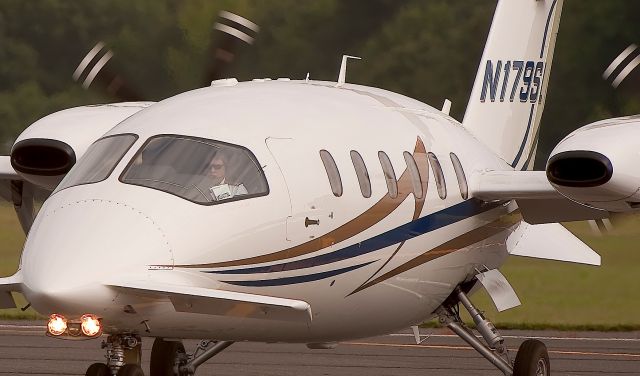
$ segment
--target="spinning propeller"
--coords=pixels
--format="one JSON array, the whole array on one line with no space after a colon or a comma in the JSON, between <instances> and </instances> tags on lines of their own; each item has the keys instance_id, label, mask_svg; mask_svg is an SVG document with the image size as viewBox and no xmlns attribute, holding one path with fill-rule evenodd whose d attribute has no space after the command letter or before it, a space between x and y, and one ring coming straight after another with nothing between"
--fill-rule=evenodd
<instances>
[{"instance_id":1,"label":"spinning propeller","mask_svg":"<svg viewBox=\"0 0 640 376\"><path fill-rule=\"evenodd\" d=\"M219 13L217 21L212 29L211 42L209 49L210 62L207 67L202 82L202 86L209 86L213 80L224 78L224 74L235 60L239 50L243 47L253 44L259 31L259 26L253 22L236 14L224 10ZM80 83L84 89L93 88L104 92L122 102L137 101L144 101L143 96L129 84L127 80L120 74L113 61L115 53L102 42L98 42L83 58L73 74L74 81Z\"/></svg>"},{"instance_id":2,"label":"spinning propeller","mask_svg":"<svg viewBox=\"0 0 640 376\"><path fill-rule=\"evenodd\" d=\"M613 88L617 88L633 71L640 63L640 50L637 45L631 44L615 58L603 73L603 79L610 82Z\"/></svg>"}]
</instances>

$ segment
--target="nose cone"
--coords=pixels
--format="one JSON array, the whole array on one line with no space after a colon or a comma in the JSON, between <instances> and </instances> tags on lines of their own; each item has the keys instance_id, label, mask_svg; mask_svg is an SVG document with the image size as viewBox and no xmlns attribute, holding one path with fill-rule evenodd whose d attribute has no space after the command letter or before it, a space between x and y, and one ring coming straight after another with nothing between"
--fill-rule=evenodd
<instances>
[{"instance_id":1,"label":"nose cone","mask_svg":"<svg viewBox=\"0 0 640 376\"><path fill-rule=\"evenodd\" d=\"M40 313L84 314L88 312L99 314L108 309L116 294L102 283L116 279L122 275L135 275L143 277L149 269L149 265L173 265L173 258L171 249L163 232L150 217L133 207L119 202L95 199L72 202L57 206L44 206L29 234L22 257L22 267L26 297Z\"/></svg>"}]
</instances>

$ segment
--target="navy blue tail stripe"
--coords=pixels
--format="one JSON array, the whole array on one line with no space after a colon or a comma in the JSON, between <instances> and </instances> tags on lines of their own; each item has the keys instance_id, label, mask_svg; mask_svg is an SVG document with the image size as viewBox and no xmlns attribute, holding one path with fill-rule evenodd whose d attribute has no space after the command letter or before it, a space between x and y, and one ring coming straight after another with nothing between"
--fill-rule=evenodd
<instances>
[{"instance_id":1,"label":"navy blue tail stripe","mask_svg":"<svg viewBox=\"0 0 640 376\"><path fill-rule=\"evenodd\" d=\"M366 263L330 271L306 275L282 278L262 280L238 281L221 281L225 283L234 285L252 287L259 287L278 286L296 284L320 280L349 272L371 264L379 260L375 260Z\"/></svg>"},{"instance_id":2,"label":"navy blue tail stripe","mask_svg":"<svg viewBox=\"0 0 640 376\"><path fill-rule=\"evenodd\" d=\"M248 274L281 272L315 267L341 261L376 251L438 229L500 206L504 202L493 202L489 203L473 198L450 207L408 223L366 240L333 252L305 259L266 266L239 269L216 271L204 271L209 273L224 274Z\"/></svg>"},{"instance_id":3,"label":"navy blue tail stripe","mask_svg":"<svg viewBox=\"0 0 640 376\"><path fill-rule=\"evenodd\" d=\"M542 41L541 51L540 54L540 58L542 59L544 55L545 44L547 37L548 32L551 19L551 17L555 8L557 1L558 0L554 0L550 8L550 9L546 23L545 29Z\"/></svg>"},{"instance_id":4,"label":"navy blue tail stripe","mask_svg":"<svg viewBox=\"0 0 640 376\"><path fill-rule=\"evenodd\" d=\"M521 157L528 139L528 138L532 123L535 104L532 104L531 107L530 114L526 131L522 143L516 156L514 160L510 166L515 167L519 161Z\"/></svg>"}]
</instances>

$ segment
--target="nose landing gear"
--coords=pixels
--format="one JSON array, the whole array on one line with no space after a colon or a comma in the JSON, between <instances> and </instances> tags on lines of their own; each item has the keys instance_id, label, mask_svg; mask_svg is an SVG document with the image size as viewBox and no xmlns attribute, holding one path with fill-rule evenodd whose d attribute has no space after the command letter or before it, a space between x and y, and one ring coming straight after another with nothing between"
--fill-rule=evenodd
<instances>
[{"instance_id":1,"label":"nose landing gear","mask_svg":"<svg viewBox=\"0 0 640 376\"><path fill-rule=\"evenodd\" d=\"M223 351L233 343L232 341L217 341L205 340L200 342L193 354L187 354L183 345L180 341L166 341L161 338L156 338L152 348L150 366L150 376L189 376L194 375L197 368L207 360ZM107 350L107 363L94 363L87 370L84 376L145 376L141 366L141 340L139 336L126 334L110 335L105 343L101 346Z\"/></svg>"},{"instance_id":2,"label":"nose landing gear","mask_svg":"<svg viewBox=\"0 0 640 376\"><path fill-rule=\"evenodd\" d=\"M136 364L126 364L120 368L117 373L117 376L144 376L144 373L140 366Z\"/></svg>"},{"instance_id":3,"label":"nose landing gear","mask_svg":"<svg viewBox=\"0 0 640 376\"><path fill-rule=\"evenodd\" d=\"M91 365L90 365L85 374L85 376L111 376L111 372L109 368L106 364L102 363L95 363Z\"/></svg>"},{"instance_id":4,"label":"nose landing gear","mask_svg":"<svg viewBox=\"0 0 640 376\"><path fill-rule=\"evenodd\" d=\"M107 341L102 343L102 347L106 349L107 353L107 363L94 363L86 371L85 376L144 376L143 370L140 366L141 362L141 340L139 336L126 334L119 334L117 335L110 335L107 339Z\"/></svg>"},{"instance_id":5,"label":"nose landing gear","mask_svg":"<svg viewBox=\"0 0 640 376\"><path fill-rule=\"evenodd\" d=\"M504 344L504 340L494 325L483 316L473 305L461 288L457 287L453 294L436 311L439 317L439 322L449 328L493 364L507 376L550 376L550 365L548 353L546 347L542 342L530 339L523 342L518 351L514 362L512 363L509 358L508 350ZM484 343L464 324L459 315L458 306L459 302L463 305L473 319L477 329L480 333L485 342Z\"/></svg>"}]
</instances>

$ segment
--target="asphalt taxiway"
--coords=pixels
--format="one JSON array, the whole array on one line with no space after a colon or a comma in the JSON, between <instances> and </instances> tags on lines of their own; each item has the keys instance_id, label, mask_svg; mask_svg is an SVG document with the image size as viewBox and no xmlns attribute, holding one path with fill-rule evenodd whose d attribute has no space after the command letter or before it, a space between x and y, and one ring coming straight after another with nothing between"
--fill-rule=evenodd
<instances>
[{"instance_id":1,"label":"asphalt taxiway","mask_svg":"<svg viewBox=\"0 0 640 376\"><path fill-rule=\"evenodd\" d=\"M501 375L494 367L457 337L442 329L423 330L423 336L430 335L422 344L416 345L413 335L407 332L361 340L343 342L334 350L311 350L302 345L247 343L237 343L199 368L196 375L235 376L245 375L254 376L324 375L339 376L355 375L376 376L400 375L404 376ZM546 344L549 350L553 375L640 375L640 332L614 333L585 332L503 331L508 348L515 350L525 338L539 338ZM44 322L13 321L0 323L0 375L83 375L90 363L104 361L104 351L100 349L100 340L78 341L67 341L44 337ZM143 340L143 366L147 375L152 339ZM185 341L186 351L191 351L198 341Z\"/></svg>"}]
</instances>

